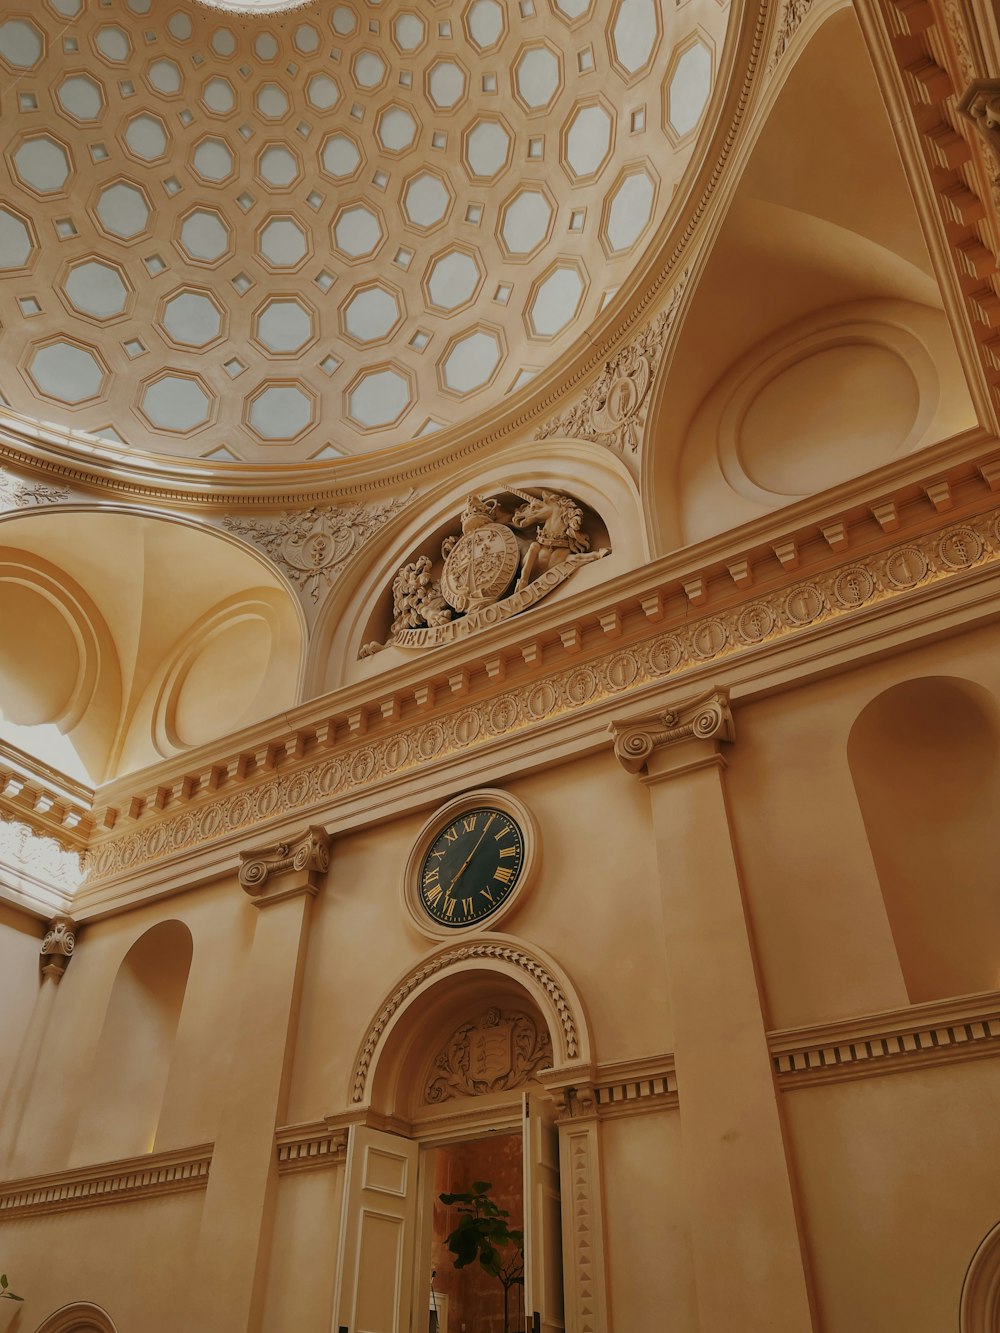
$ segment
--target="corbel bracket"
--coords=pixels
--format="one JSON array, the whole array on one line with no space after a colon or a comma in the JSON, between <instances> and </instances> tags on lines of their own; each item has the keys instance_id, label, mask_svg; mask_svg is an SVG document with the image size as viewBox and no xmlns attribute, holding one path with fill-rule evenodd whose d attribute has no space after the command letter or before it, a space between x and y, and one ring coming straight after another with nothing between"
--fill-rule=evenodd
<instances>
[{"instance_id":1,"label":"corbel bracket","mask_svg":"<svg viewBox=\"0 0 1000 1333\"><path fill-rule=\"evenodd\" d=\"M40 968L43 977L50 977L57 982L61 979L73 955L76 944L76 924L73 918L66 915L57 915L51 919L40 947Z\"/></svg>"}]
</instances>

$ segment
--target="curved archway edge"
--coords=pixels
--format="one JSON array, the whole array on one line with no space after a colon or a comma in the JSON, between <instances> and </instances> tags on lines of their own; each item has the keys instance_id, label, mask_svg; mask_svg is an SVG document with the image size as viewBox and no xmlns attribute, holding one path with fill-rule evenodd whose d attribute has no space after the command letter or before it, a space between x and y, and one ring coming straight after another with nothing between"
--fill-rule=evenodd
<instances>
[{"instance_id":1,"label":"curved archway edge","mask_svg":"<svg viewBox=\"0 0 1000 1333\"><path fill-rule=\"evenodd\" d=\"M378 1062L394 1029L431 989L445 979L470 970L490 971L521 984L531 995L548 1024L553 1045L554 1070L589 1066L592 1057L590 1031L579 995L562 969L545 953L510 936L496 934L463 940L461 944L443 946L410 969L394 986L367 1029L354 1062L350 1088L350 1101L353 1107L369 1103Z\"/></svg>"}]
</instances>

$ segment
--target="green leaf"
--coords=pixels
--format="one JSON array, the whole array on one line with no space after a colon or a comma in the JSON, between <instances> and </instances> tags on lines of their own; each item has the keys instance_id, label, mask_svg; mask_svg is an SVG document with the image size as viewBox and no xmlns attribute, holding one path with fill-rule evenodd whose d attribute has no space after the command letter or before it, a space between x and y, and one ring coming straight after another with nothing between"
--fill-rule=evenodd
<instances>
[{"instance_id":1,"label":"green leaf","mask_svg":"<svg viewBox=\"0 0 1000 1333\"><path fill-rule=\"evenodd\" d=\"M475 1181L472 1186L472 1189L475 1194L481 1195L487 1193L492 1187L491 1182Z\"/></svg>"},{"instance_id":2,"label":"green leaf","mask_svg":"<svg viewBox=\"0 0 1000 1333\"><path fill-rule=\"evenodd\" d=\"M0 1288L7 1289L8 1287L8 1279L6 1274L0 1274Z\"/></svg>"}]
</instances>

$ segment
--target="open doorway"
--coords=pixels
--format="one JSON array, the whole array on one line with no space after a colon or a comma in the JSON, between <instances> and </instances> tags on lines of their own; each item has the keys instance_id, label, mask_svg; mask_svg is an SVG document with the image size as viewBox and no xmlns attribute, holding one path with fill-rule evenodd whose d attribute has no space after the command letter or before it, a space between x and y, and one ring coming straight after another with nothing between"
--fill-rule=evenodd
<instances>
[{"instance_id":1,"label":"open doorway","mask_svg":"<svg viewBox=\"0 0 1000 1333\"><path fill-rule=\"evenodd\" d=\"M477 1261L458 1269L446 1240L461 1220L460 1206L443 1204L440 1196L470 1192L475 1182L489 1183L488 1198L508 1215L504 1220L509 1230L524 1233L523 1141L520 1133L494 1133L484 1137L430 1149L433 1187L429 1333L506 1333L524 1329L524 1250L511 1243L499 1250L499 1276L492 1275Z\"/></svg>"}]
</instances>

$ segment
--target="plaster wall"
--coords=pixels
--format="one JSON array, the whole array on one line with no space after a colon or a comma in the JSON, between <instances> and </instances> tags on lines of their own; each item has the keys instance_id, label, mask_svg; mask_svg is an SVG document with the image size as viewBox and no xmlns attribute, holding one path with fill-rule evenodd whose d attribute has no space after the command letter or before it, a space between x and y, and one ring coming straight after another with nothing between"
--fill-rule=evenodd
<instances>
[{"instance_id":1,"label":"plaster wall","mask_svg":"<svg viewBox=\"0 0 1000 1333\"><path fill-rule=\"evenodd\" d=\"M20 1061L30 1061L34 1053L22 1047L22 1038L26 1032L35 998L40 987L38 952L40 941L44 931L38 922L4 905L0 905L0 1012L4 1017L8 1058L0 1064L0 1101L4 1095Z\"/></svg>"},{"instance_id":2,"label":"plaster wall","mask_svg":"<svg viewBox=\"0 0 1000 1333\"><path fill-rule=\"evenodd\" d=\"M1000 1067L989 1060L793 1091L784 1100L812 1261L815 1290L824 1333L883 1333L888 1329L906 1329L911 1333L934 1333L958 1328L959 1299L968 1262L985 1234L996 1223L1000 1170L995 1144L995 1109L1000 1090Z\"/></svg>"},{"instance_id":3,"label":"plaster wall","mask_svg":"<svg viewBox=\"0 0 1000 1333\"><path fill-rule=\"evenodd\" d=\"M902 681L925 676L953 676L976 682L996 696L1000 693L995 627L985 626L737 709L737 741L728 751L727 785L770 1028L786 1028L903 1006L909 1001L848 762L847 743L854 721L871 700Z\"/></svg>"},{"instance_id":4,"label":"plaster wall","mask_svg":"<svg viewBox=\"0 0 1000 1333\"><path fill-rule=\"evenodd\" d=\"M248 948L254 924L254 915L245 911L235 884L214 886L88 925L86 933L86 964L78 970L69 968L56 994L46 1038L46 1065L59 1071L60 1095L55 1095L45 1078L35 1079L6 1175L13 1177L30 1176L92 1162L73 1153L75 1137L117 972L130 948L149 929L160 921L181 920L192 932L194 951L155 1137L158 1151L213 1141L227 1079L230 1034L235 1026L241 961ZM107 1151L105 1160L130 1154L131 1146L123 1142L120 1152Z\"/></svg>"},{"instance_id":5,"label":"plaster wall","mask_svg":"<svg viewBox=\"0 0 1000 1333\"><path fill-rule=\"evenodd\" d=\"M25 1297L25 1304L0 1307L1 1333L24 1333L37 1327L46 1317L68 1303L88 1300L112 1313L117 1329L161 1333L187 1326L197 1328L186 1285L195 1248L203 1198L202 1193L189 1193L25 1219L17 1228L5 1226L2 1233L4 1271L17 1275L17 1288Z\"/></svg>"}]
</instances>

